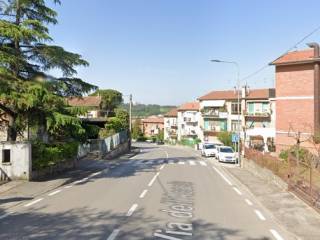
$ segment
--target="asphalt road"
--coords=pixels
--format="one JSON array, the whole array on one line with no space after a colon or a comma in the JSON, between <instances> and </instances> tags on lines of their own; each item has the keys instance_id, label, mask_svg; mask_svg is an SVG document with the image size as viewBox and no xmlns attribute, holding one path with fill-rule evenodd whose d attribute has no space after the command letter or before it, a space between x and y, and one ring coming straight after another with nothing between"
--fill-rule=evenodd
<instances>
[{"instance_id":1,"label":"asphalt road","mask_svg":"<svg viewBox=\"0 0 320 240\"><path fill-rule=\"evenodd\" d=\"M26 201L7 212L0 212L0 239L93 239L116 240L156 239L185 240L194 239L199 240L226 239L266 240L270 239L281 240L289 240L293 239L256 200L244 187L225 173L219 164L201 158L193 152L187 149L176 147L157 146L152 144L141 144L142 152L130 160L108 165L85 178L54 190L48 193Z\"/></svg>"}]
</instances>

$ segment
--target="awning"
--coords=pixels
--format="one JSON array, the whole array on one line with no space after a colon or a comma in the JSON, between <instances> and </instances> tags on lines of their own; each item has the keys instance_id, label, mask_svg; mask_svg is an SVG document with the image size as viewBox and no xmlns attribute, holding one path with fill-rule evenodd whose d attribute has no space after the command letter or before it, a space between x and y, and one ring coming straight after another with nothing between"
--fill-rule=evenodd
<instances>
[{"instance_id":1,"label":"awning","mask_svg":"<svg viewBox=\"0 0 320 240\"><path fill-rule=\"evenodd\" d=\"M206 101L202 101L201 104L202 107L223 107L225 104L225 100L204 100Z\"/></svg>"}]
</instances>

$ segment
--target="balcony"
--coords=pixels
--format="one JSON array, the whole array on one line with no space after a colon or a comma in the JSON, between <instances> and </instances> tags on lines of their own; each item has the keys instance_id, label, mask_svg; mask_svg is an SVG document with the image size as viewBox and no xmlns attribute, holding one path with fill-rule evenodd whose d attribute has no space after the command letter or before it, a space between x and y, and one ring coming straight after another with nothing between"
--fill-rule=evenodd
<instances>
[{"instance_id":1,"label":"balcony","mask_svg":"<svg viewBox=\"0 0 320 240\"><path fill-rule=\"evenodd\" d=\"M245 117L250 118L270 118L271 116L271 112L267 111L261 112L255 111L257 112L251 112L245 111L244 113Z\"/></svg>"},{"instance_id":2,"label":"balcony","mask_svg":"<svg viewBox=\"0 0 320 240\"><path fill-rule=\"evenodd\" d=\"M201 112L203 117L208 118L227 118L228 116L228 114L226 110L212 109L203 109Z\"/></svg>"}]
</instances>

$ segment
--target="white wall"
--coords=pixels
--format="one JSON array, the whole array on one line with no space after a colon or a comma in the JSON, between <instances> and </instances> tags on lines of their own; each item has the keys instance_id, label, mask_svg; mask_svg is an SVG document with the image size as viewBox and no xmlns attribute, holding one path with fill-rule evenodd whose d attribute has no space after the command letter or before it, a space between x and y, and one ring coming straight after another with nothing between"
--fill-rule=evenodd
<instances>
[{"instance_id":1,"label":"white wall","mask_svg":"<svg viewBox=\"0 0 320 240\"><path fill-rule=\"evenodd\" d=\"M177 119L178 127L178 138L179 142L181 140L183 136L187 135L192 132L195 132L197 138L201 136L200 122L201 118L201 113L198 111L179 111L178 114L178 121ZM185 118L187 118L191 120L191 122L185 121Z\"/></svg>"},{"instance_id":2,"label":"white wall","mask_svg":"<svg viewBox=\"0 0 320 240\"><path fill-rule=\"evenodd\" d=\"M29 180L31 179L32 164L31 149L31 144L26 142L0 142L0 169L2 170L0 174L6 174L10 179ZM4 163L3 155L3 150L8 150L6 149L10 150L10 163Z\"/></svg>"}]
</instances>

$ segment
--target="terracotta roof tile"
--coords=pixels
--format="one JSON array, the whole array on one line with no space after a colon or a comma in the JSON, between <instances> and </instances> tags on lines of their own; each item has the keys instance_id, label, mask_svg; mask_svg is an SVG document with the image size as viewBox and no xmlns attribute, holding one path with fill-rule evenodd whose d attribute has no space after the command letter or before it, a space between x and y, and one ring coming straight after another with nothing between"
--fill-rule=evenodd
<instances>
[{"instance_id":1,"label":"terracotta roof tile","mask_svg":"<svg viewBox=\"0 0 320 240\"><path fill-rule=\"evenodd\" d=\"M177 117L178 110L179 109L175 108L171 110L163 116L167 117Z\"/></svg>"},{"instance_id":2,"label":"terracotta roof tile","mask_svg":"<svg viewBox=\"0 0 320 240\"><path fill-rule=\"evenodd\" d=\"M181 111L199 111L200 106L199 102L190 102L188 103L183 104L176 110Z\"/></svg>"},{"instance_id":3,"label":"terracotta roof tile","mask_svg":"<svg viewBox=\"0 0 320 240\"><path fill-rule=\"evenodd\" d=\"M271 63L272 64L274 65L288 63L295 62L312 60L314 57L314 50L312 49L307 49L305 50L290 52L280 57L276 60Z\"/></svg>"},{"instance_id":4,"label":"terracotta roof tile","mask_svg":"<svg viewBox=\"0 0 320 240\"><path fill-rule=\"evenodd\" d=\"M71 106L78 106L95 107L99 107L101 103L101 97L99 96L88 96L86 97L72 97L67 99L67 103Z\"/></svg>"},{"instance_id":5,"label":"terracotta roof tile","mask_svg":"<svg viewBox=\"0 0 320 240\"><path fill-rule=\"evenodd\" d=\"M237 98L237 94L232 90L228 90L226 91L213 91L199 98L200 101L207 100L236 100ZM250 90L249 95L246 96L247 99L263 99L274 98L275 96L275 90L274 88L268 89L256 89Z\"/></svg>"},{"instance_id":6,"label":"terracotta roof tile","mask_svg":"<svg viewBox=\"0 0 320 240\"><path fill-rule=\"evenodd\" d=\"M164 123L164 118L162 117L157 117L151 116L153 117L150 117L143 119L142 120L143 123Z\"/></svg>"}]
</instances>

